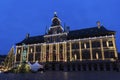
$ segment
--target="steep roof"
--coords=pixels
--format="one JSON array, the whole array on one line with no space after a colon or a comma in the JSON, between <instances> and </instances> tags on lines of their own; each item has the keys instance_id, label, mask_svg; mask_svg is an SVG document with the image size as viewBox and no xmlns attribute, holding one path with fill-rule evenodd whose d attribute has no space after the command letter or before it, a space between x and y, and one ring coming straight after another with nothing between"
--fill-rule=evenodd
<instances>
[{"instance_id":1,"label":"steep roof","mask_svg":"<svg viewBox=\"0 0 120 80\"><path fill-rule=\"evenodd\" d=\"M67 36L67 40L77 39L82 38L94 37L97 36L95 37L100 36L104 36L108 35L115 34L115 31L108 30L103 26L99 27L101 28L96 27L88 28L77 30L69 31L68 35ZM27 44L43 43L44 41L44 35L39 35L41 36L35 36L27 38L26 38L22 41L16 44L17 45L22 45L22 43Z\"/></svg>"},{"instance_id":2,"label":"steep roof","mask_svg":"<svg viewBox=\"0 0 120 80\"><path fill-rule=\"evenodd\" d=\"M97 36L95 37L99 36L103 36L108 35L115 34L115 31L108 30L103 26L99 27L101 28L96 27L88 28L78 30L74 30L69 32L68 35L67 39L69 40L71 39L75 39L84 38L93 37Z\"/></svg>"},{"instance_id":3,"label":"steep roof","mask_svg":"<svg viewBox=\"0 0 120 80\"><path fill-rule=\"evenodd\" d=\"M39 43L43 43L44 41L43 35L39 35L41 36L35 36L27 38L26 38L22 41L16 44L17 45L22 45L22 43L27 44L32 44Z\"/></svg>"}]
</instances>

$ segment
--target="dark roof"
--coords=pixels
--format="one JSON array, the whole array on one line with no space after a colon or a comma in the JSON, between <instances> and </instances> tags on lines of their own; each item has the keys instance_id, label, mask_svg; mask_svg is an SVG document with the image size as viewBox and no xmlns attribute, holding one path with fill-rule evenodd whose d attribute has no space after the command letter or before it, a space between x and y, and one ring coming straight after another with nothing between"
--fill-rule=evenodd
<instances>
[{"instance_id":1,"label":"dark roof","mask_svg":"<svg viewBox=\"0 0 120 80\"><path fill-rule=\"evenodd\" d=\"M39 36L37 36L26 38L22 41L16 44L17 45L22 45L22 43L27 44L32 44L39 43L43 43L44 41L43 35Z\"/></svg>"},{"instance_id":2,"label":"dark roof","mask_svg":"<svg viewBox=\"0 0 120 80\"><path fill-rule=\"evenodd\" d=\"M102 26L100 28L96 27L89 28L77 30L70 31L68 34L67 40L68 38L68 40L73 39L86 38L91 37L104 36L108 35L115 34L115 31L108 30Z\"/></svg>"},{"instance_id":3,"label":"dark roof","mask_svg":"<svg viewBox=\"0 0 120 80\"><path fill-rule=\"evenodd\" d=\"M82 38L95 37L100 36L104 36L108 35L115 34L115 31L108 30L102 26L100 28L96 27L82 29L78 30L74 30L69 32L67 38L67 40L77 39ZM26 38L22 41L16 44L17 45L22 45L22 43L27 44L43 43L44 41L44 35L40 35L42 36L37 36Z\"/></svg>"}]
</instances>

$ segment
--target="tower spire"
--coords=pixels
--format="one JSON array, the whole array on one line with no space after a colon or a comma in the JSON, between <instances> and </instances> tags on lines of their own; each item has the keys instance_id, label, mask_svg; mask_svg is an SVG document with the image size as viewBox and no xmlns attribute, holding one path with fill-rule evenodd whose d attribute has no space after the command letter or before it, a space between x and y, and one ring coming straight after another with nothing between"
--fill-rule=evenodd
<instances>
[{"instance_id":1,"label":"tower spire","mask_svg":"<svg viewBox=\"0 0 120 80\"><path fill-rule=\"evenodd\" d=\"M96 22L98 29L102 26L101 25L100 21L98 21Z\"/></svg>"},{"instance_id":2,"label":"tower spire","mask_svg":"<svg viewBox=\"0 0 120 80\"><path fill-rule=\"evenodd\" d=\"M57 17L57 12L54 12L54 17Z\"/></svg>"},{"instance_id":3,"label":"tower spire","mask_svg":"<svg viewBox=\"0 0 120 80\"><path fill-rule=\"evenodd\" d=\"M54 17L52 19L52 25L50 26L53 26L60 25L60 20L57 16L57 12L54 12Z\"/></svg>"}]
</instances>

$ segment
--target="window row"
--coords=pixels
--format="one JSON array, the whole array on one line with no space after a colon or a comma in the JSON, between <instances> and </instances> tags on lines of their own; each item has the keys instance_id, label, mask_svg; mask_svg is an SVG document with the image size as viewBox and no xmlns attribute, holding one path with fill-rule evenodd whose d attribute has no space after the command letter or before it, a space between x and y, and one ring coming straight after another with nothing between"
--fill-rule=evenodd
<instances>
[{"instance_id":1,"label":"window row","mask_svg":"<svg viewBox=\"0 0 120 80\"><path fill-rule=\"evenodd\" d=\"M81 49L85 49L90 48L90 43L88 42L82 42L80 47L79 44L80 43L71 43L71 48L74 49L79 49L81 46ZM103 47L113 47L113 42L111 41L103 41ZM100 42L95 41L91 43L91 47L94 48L100 48L101 46ZM53 45L53 47L47 46L46 45L46 50L49 50L51 48L54 50L56 50L57 46L56 48L56 45ZM30 53L34 52L34 46L30 46L32 47L29 47L29 54ZM36 47L36 52L41 52L41 46L36 46L35 49ZM66 47L68 51L70 48L70 43L67 43ZM60 44L59 46L59 50L62 50L63 48L63 44ZM21 48L18 48L17 51L17 53L21 53L22 50ZM23 48L23 51L24 50L28 51L28 48Z\"/></svg>"}]
</instances>

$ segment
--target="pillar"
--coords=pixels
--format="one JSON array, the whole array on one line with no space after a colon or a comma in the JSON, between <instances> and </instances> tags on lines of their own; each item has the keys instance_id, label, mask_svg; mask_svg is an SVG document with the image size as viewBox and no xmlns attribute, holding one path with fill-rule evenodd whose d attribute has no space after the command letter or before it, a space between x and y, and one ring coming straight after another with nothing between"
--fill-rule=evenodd
<instances>
[{"instance_id":1,"label":"pillar","mask_svg":"<svg viewBox=\"0 0 120 80\"><path fill-rule=\"evenodd\" d=\"M92 49L92 42L93 41L89 40L90 48L90 59L93 60Z\"/></svg>"},{"instance_id":2,"label":"pillar","mask_svg":"<svg viewBox=\"0 0 120 80\"><path fill-rule=\"evenodd\" d=\"M33 58L33 62L35 62L35 58L36 50L36 45L34 45L34 49Z\"/></svg>"},{"instance_id":3,"label":"pillar","mask_svg":"<svg viewBox=\"0 0 120 80\"><path fill-rule=\"evenodd\" d=\"M81 45L81 41L79 41L79 49L80 57L80 61L82 61L82 52Z\"/></svg>"},{"instance_id":4,"label":"pillar","mask_svg":"<svg viewBox=\"0 0 120 80\"><path fill-rule=\"evenodd\" d=\"M46 62L46 43L44 46L44 52L43 50L44 58L44 62Z\"/></svg>"},{"instance_id":5,"label":"pillar","mask_svg":"<svg viewBox=\"0 0 120 80\"><path fill-rule=\"evenodd\" d=\"M52 48L53 50L52 46L53 48L53 44L49 44L49 61L52 62L53 60L52 56L53 54L52 55L53 51Z\"/></svg>"},{"instance_id":6,"label":"pillar","mask_svg":"<svg viewBox=\"0 0 120 80\"><path fill-rule=\"evenodd\" d=\"M63 53L62 51L63 57L63 61L65 61L65 56L64 58L65 51L64 50L65 46L64 48L64 43L62 43L63 47Z\"/></svg>"},{"instance_id":7,"label":"pillar","mask_svg":"<svg viewBox=\"0 0 120 80\"><path fill-rule=\"evenodd\" d=\"M67 52L66 54L67 50L66 43L64 43L65 49L64 47L65 52L64 50L65 61L67 61Z\"/></svg>"},{"instance_id":8,"label":"pillar","mask_svg":"<svg viewBox=\"0 0 120 80\"><path fill-rule=\"evenodd\" d=\"M58 48L57 46L58 53L57 51L58 55L58 61L60 61L60 56L59 51L60 53L59 48L59 42L58 44Z\"/></svg>"},{"instance_id":9,"label":"pillar","mask_svg":"<svg viewBox=\"0 0 120 80\"><path fill-rule=\"evenodd\" d=\"M69 49L70 47L70 61L72 61L72 43L70 41L69 45L70 43L69 47L70 45Z\"/></svg>"},{"instance_id":10,"label":"pillar","mask_svg":"<svg viewBox=\"0 0 120 80\"><path fill-rule=\"evenodd\" d=\"M116 48L116 44L114 36L112 38L114 50L115 56L115 58L118 58L118 56Z\"/></svg>"},{"instance_id":11,"label":"pillar","mask_svg":"<svg viewBox=\"0 0 120 80\"><path fill-rule=\"evenodd\" d=\"M52 62L53 60L53 44L51 44L51 51L50 56Z\"/></svg>"},{"instance_id":12,"label":"pillar","mask_svg":"<svg viewBox=\"0 0 120 80\"><path fill-rule=\"evenodd\" d=\"M48 51L49 56L48 59L49 57L48 61L50 62L50 56L51 52L50 51L51 51L51 47L49 43L48 47L49 46L49 53Z\"/></svg>"},{"instance_id":13,"label":"pillar","mask_svg":"<svg viewBox=\"0 0 120 80\"><path fill-rule=\"evenodd\" d=\"M56 61L58 61L58 44L57 43L55 44L56 48Z\"/></svg>"},{"instance_id":14,"label":"pillar","mask_svg":"<svg viewBox=\"0 0 120 80\"><path fill-rule=\"evenodd\" d=\"M105 56L104 58L104 50L103 45L103 41L104 40L100 39L101 47L102 56L102 60L104 60Z\"/></svg>"},{"instance_id":15,"label":"pillar","mask_svg":"<svg viewBox=\"0 0 120 80\"><path fill-rule=\"evenodd\" d=\"M16 48L15 59L14 63L16 63L16 59L17 53L17 45Z\"/></svg>"},{"instance_id":16,"label":"pillar","mask_svg":"<svg viewBox=\"0 0 120 80\"><path fill-rule=\"evenodd\" d=\"M40 47L41 48L40 51L41 49L40 56L40 62L42 62L42 44Z\"/></svg>"}]
</instances>

